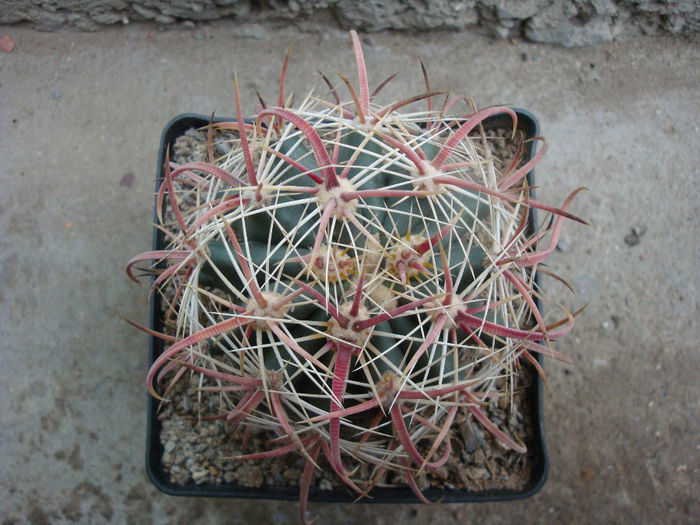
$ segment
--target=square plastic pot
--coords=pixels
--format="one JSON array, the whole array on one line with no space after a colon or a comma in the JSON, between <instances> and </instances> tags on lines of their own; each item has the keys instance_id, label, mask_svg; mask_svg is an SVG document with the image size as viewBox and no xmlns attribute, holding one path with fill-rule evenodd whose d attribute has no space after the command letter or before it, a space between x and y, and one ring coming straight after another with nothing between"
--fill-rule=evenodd
<instances>
[{"instance_id":1,"label":"square plastic pot","mask_svg":"<svg viewBox=\"0 0 700 525\"><path fill-rule=\"evenodd\" d=\"M196 484L193 480L184 485L172 483L162 465L163 446L160 441L162 424L157 415L158 402L149 395L148 405L146 467L149 478L158 489L169 495L186 496L299 500L299 487L264 486L259 488L252 488L230 484ZM424 493L429 500L447 503L502 501L528 498L540 491L548 476L549 462L545 440L543 406L543 385L541 377L535 373L536 379L530 387L526 400L532 418L533 438L528 447L533 463L530 471L531 475L522 490L502 489L491 489L482 491L426 489ZM156 173L156 193L162 174L162 169L168 149L172 150L176 139L192 128L201 128L209 124L209 117L196 114L181 114L169 122L162 133ZM376 488L371 491L371 497L358 500L364 503L416 503L417 499L408 486L393 488ZM309 501L330 502L353 502L357 498L344 487L335 487L329 491L310 488ZM527 138L537 137L539 133L539 124L532 114L524 110L514 109L518 117L518 129L524 132ZM153 294L150 306L150 328L159 332L163 330L161 318L161 302L158 294ZM508 116L504 114L490 117L484 123L486 130L502 127L510 128L512 124ZM149 343L149 367L163 350L163 341L151 336ZM165 248L164 234L154 227L153 250ZM525 142L525 161L533 156L536 141ZM530 228L536 228L535 209L530 212ZM528 185L534 186L534 171L528 174ZM541 356L535 355L539 361Z\"/></svg>"}]
</instances>

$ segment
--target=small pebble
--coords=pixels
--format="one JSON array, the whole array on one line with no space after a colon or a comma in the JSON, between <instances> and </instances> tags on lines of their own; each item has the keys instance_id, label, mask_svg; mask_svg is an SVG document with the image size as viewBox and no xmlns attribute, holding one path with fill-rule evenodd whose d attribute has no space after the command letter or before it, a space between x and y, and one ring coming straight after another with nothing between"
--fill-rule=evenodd
<instances>
[{"instance_id":1,"label":"small pebble","mask_svg":"<svg viewBox=\"0 0 700 525\"><path fill-rule=\"evenodd\" d=\"M0 40L0 51L4 52L8 52L8 53L13 51L15 46L14 42L10 34L5 34Z\"/></svg>"},{"instance_id":2,"label":"small pebble","mask_svg":"<svg viewBox=\"0 0 700 525\"><path fill-rule=\"evenodd\" d=\"M324 478L319 481L318 487L320 490L331 491L333 487L330 481Z\"/></svg>"},{"instance_id":3,"label":"small pebble","mask_svg":"<svg viewBox=\"0 0 700 525\"><path fill-rule=\"evenodd\" d=\"M605 367L608 365L608 361L604 359L598 358L594 358L592 363L594 369Z\"/></svg>"},{"instance_id":4,"label":"small pebble","mask_svg":"<svg viewBox=\"0 0 700 525\"><path fill-rule=\"evenodd\" d=\"M166 25L171 24L175 22L175 18L171 16L167 15L163 15L161 14L156 16L154 20L157 24Z\"/></svg>"},{"instance_id":5,"label":"small pebble","mask_svg":"<svg viewBox=\"0 0 700 525\"><path fill-rule=\"evenodd\" d=\"M480 467L469 467L467 470L469 477L472 479L486 480L491 478L491 474L489 473L487 469Z\"/></svg>"},{"instance_id":6,"label":"small pebble","mask_svg":"<svg viewBox=\"0 0 700 525\"><path fill-rule=\"evenodd\" d=\"M266 31L265 27L259 24L246 24L239 27L237 31L236 36L243 38L248 38L256 40L261 40L265 39Z\"/></svg>"},{"instance_id":7,"label":"small pebble","mask_svg":"<svg viewBox=\"0 0 700 525\"><path fill-rule=\"evenodd\" d=\"M128 172L123 175L120 181L119 185L125 187L129 188L132 187L135 179L135 177L134 173L130 172Z\"/></svg>"},{"instance_id":8,"label":"small pebble","mask_svg":"<svg viewBox=\"0 0 700 525\"><path fill-rule=\"evenodd\" d=\"M223 476L224 481L227 483L233 483L235 482L237 478L234 472L230 471L226 471Z\"/></svg>"},{"instance_id":9,"label":"small pebble","mask_svg":"<svg viewBox=\"0 0 700 525\"><path fill-rule=\"evenodd\" d=\"M192 477L195 482L195 483L200 484L204 482L206 478L209 473L208 470L202 470L200 471L196 471L192 473Z\"/></svg>"},{"instance_id":10,"label":"small pebble","mask_svg":"<svg viewBox=\"0 0 700 525\"><path fill-rule=\"evenodd\" d=\"M634 246L640 243L642 237L646 232L646 226L637 226L633 227L630 231L624 238L625 243L629 246Z\"/></svg>"},{"instance_id":11,"label":"small pebble","mask_svg":"<svg viewBox=\"0 0 700 525\"><path fill-rule=\"evenodd\" d=\"M465 450L470 455L483 446L484 442L483 433L478 426L473 424L467 419L464 424L460 426L460 432L464 442Z\"/></svg>"},{"instance_id":12,"label":"small pebble","mask_svg":"<svg viewBox=\"0 0 700 525\"><path fill-rule=\"evenodd\" d=\"M226 142L216 142L215 147L216 151L221 155L226 155L231 152L232 148L230 143Z\"/></svg>"}]
</instances>

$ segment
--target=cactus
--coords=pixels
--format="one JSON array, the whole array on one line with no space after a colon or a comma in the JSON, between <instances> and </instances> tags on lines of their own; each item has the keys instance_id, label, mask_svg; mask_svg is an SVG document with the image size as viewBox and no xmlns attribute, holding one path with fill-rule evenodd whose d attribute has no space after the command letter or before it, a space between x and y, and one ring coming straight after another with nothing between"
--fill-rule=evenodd
<instances>
[{"instance_id":1,"label":"cactus","mask_svg":"<svg viewBox=\"0 0 700 525\"><path fill-rule=\"evenodd\" d=\"M440 467L451 454L449 435L458 407L465 407L499 442L521 453L526 445L491 422L481 408L486 397L498 395L523 359L539 367L534 352L565 359L550 344L570 331L575 317L562 308L562 319L547 325L535 299L543 297L534 280L534 269L552 253L564 219L582 220L566 212L578 189L558 209L531 199L526 176L546 148L525 164L497 169L480 124L497 113L511 116L515 131L516 114L508 107L488 107L458 118L445 116L459 99L446 96L440 110L432 105L444 93L430 90L426 72L424 94L379 107L370 93L360 41L353 30L351 37L358 73L358 89L341 76L351 96L343 103L338 88L322 76L332 95L328 101L311 93L294 109L284 96L284 68L276 107L263 106L254 118L245 121L235 80L237 119L209 125L209 161L176 165L167 161L157 197L158 218L170 242L166 249L140 254L127 263L127 272L135 281L134 266L151 261L155 290L171 289L168 305L177 318L175 335L156 334L169 343L148 371L147 388L159 400L187 369L203 375L221 395L228 429L244 426L267 429L280 436L278 449L237 459L297 452L307 459L300 490L302 521L306 522L306 501L312 474L321 453L341 480L360 495L365 495L387 470L400 471L419 499L428 502L416 485L415 473ZM214 159L211 143L212 129L231 129L236 137L228 154ZM550 214L549 227L531 232L527 220L532 208ZM370 464L368 479L354 477L358 464ZM428 105L427 110L404 111L418 103Z\"/></svg>"}]
</instances>

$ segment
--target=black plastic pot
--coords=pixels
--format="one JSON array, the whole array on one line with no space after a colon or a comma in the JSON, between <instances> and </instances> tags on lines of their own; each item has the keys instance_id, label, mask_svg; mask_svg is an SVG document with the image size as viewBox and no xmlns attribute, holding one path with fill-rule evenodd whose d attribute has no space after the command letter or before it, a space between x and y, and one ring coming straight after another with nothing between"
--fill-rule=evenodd
<instances>
[{"instance_id":1,"label":"black plastic pot","mask_svg":"<svg viewBox=\"0 0 700 525\"><path fill-rule=\"evenodd\" d=\"M299 500L299 487L264 486L260 488L251 488L229 484L197 484L192 481L185 485L174 484L168 478L162 464L163 447L159 439L162 425L157 416L158 402L149 395L148 404L146 467L148 475L154 485L166 494L183 496L255 498ZM527 498L539 492L547 479L549 464L545 441L543 409L543 384L539 375L535 374L536 379L527 398L534 434L532 442L528 443L528 452L534 459L530 478L522 490L498 489L479 491L426 489L424 495L434 502L441 498L444 503L501 501ZM177 138L192 128L202 128L210 122L207 116L195 114L181 114L169 122L162 133L156 175L156 192L160 181L167 149L172 148ZM409 488L376 488L369 493L372 497L359 500L365 503L416 503L417 499ZM309 501L334 502L353 502L357 496L343 487L336 487L330 491L310 489ZM538 137L539 125L533 115L526 111L515 109L518 117L518 128L524 132L527 138ZM150 326L153 330L162 331L160 296L153 293L150 306ZM511 127L511 118L504 114L491 117L485 121L485 128ZM149 364L153 363L163 349L163 341L150 336L149 347ZM154 227L153 250L163 249L165 245L164 234ZM526 153L527 159L534 155L535 141L526 142ZM530 228L536 228L535 210L530 211ZM534 172L528 174L529 185L534 186Z\"/></svg>"}]
</instances>

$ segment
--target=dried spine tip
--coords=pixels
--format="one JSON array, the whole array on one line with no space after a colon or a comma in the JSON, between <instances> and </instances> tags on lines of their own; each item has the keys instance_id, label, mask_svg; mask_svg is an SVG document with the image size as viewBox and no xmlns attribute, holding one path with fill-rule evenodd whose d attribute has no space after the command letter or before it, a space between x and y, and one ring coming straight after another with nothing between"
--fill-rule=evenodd
<instances>
[{"instance_id":1,"label":"dried spine tip","mask_svg":"<svg viewBox=\"0 0 700 525\"><path fill-rule=\"evenodd\" d=\"M381 405L384 411L388 412L397 395L401 390L401 383L396 375L390 371L386 371L376 385L377 395L381 401Z\"/></svg>"}]
</instances>

